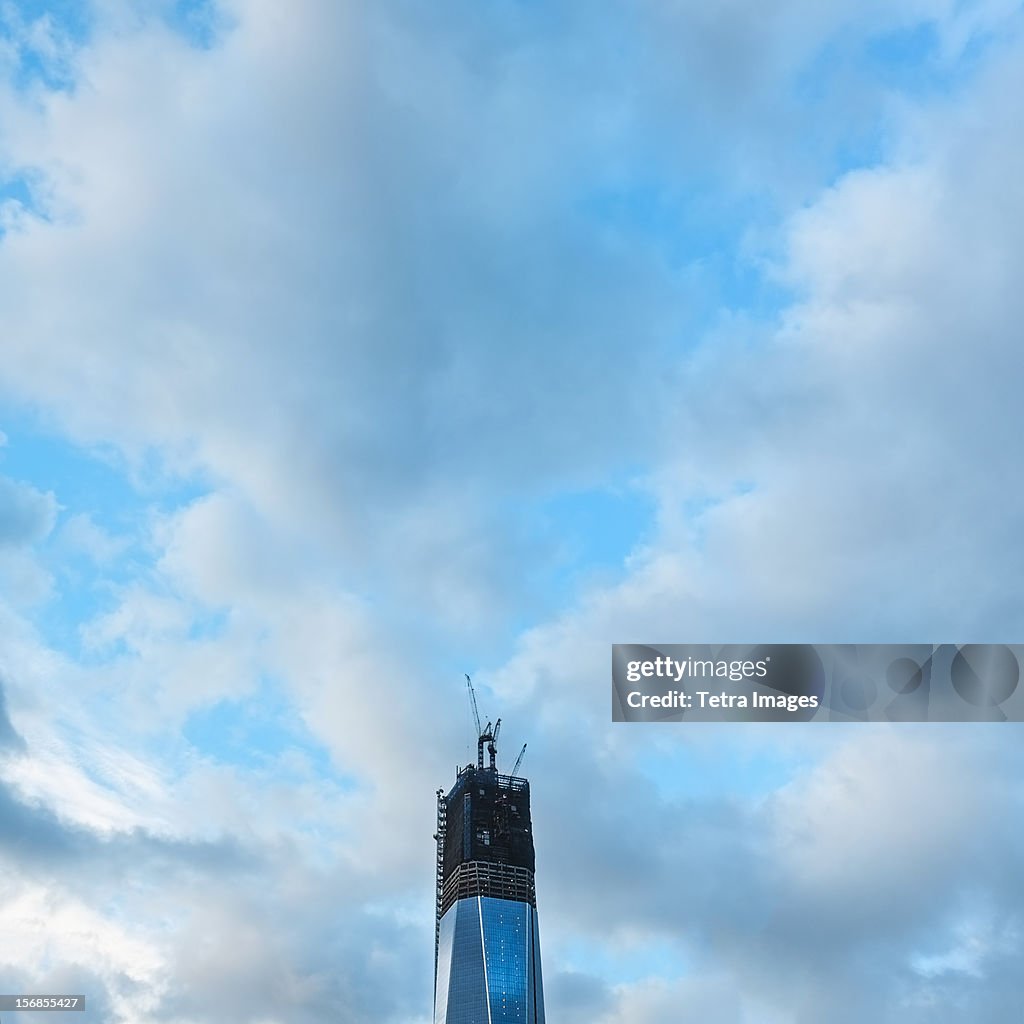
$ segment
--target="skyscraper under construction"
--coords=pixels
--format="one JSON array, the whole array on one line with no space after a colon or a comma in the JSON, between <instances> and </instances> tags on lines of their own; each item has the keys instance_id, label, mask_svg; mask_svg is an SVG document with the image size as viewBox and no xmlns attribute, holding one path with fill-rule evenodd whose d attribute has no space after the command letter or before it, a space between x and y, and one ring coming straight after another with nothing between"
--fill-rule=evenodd
<instances>
[{"instance_id":1,"label":"skyscraper under construction","mask_svg":"<svg viewBox=\"0 0 1024 1024\"><path fill-rule=\"evenodd\" d=\"M523 752L509 775L500 774L496 767L496 744L501 722L481 727L471 682L468 687L478 733L477 762L459 769L451 792L437 791L437 867L434 1024L545 1024L534 876L535 862L528 781L517 775ZM484 746L489 754L489 766L484 766Z\"/></svg>"}]
</instances>

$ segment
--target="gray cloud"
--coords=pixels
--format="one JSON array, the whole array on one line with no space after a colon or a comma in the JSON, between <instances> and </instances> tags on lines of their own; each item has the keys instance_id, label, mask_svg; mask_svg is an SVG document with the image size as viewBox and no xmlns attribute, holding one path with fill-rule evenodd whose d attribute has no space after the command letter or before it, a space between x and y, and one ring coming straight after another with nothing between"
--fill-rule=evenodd
<instances>
[{"instance_id":1,"label":"gray cloud","mask_svg":"<svg viewBox=\"0 0 1024 1024\"><path fill-rule=\"evenodd\" d=\"M953 1020L968 1007L983 1020L998 1020L997 1007L1011 1005L1017 989L1005 967L1019 946L1024 905L1019 885L1007 885L1006 873L1022 854L1017 818L1021 801L1019 756L1012 736L988 740L977 730L937 736L934 730L869 731L849 731L834 754L764 801L667 799L624 765L605 776L596 764L579 765L580 778L566 777L565 760L535 769L542 874L539 880L549 947L565 933L606 937L613 949L627 949L641 935L655 948L668 941L687 984L725 974L728 989L761 1019L898 1020L904 1011L921 1020ZM625 985L598 1020L657 1020L641 985ZM598 979L552 991L568 1013L590 1000ZM665 993L683 1013L696 1011L702 1000L685 986ZM714 1021L749 1019L724 1001L706 1013ZM593 798L572 802L557 790L560 782Z\"/></svg>"},{"instance_id":2,"label":"gray cloud","mask_svg":"<svg viewBox=\"0 0 1024 1024\"><path fill-rule=\"evenodd\" d=\"M29 485L17 482L0 476L0 548L7 546L13 547L25 545L44 538L52 529L56 518L56 503L53 495L41 493Z\"/></svg>"},{"instance_id":3,"label":"gray cloud","mask_svg":"<svg viewBox=\"0 0 1024 1024\"><path fill-rule=\"evenodd\" d=\"M0 678L0 751L25 751L25 741L15 729L8 716L7 709L5 690L2 678Z\"/></svg>"},{"instance_id":4,"label":"gray cloud","mask_svg":"<svg viewBox=\"0 0 1024 1024\"><path fill-rule=\"evenodd\" d=\"M231 842L198 842L159 836L140 829L121 835L103 836L90 829L64 821L46 806L26 803L7 784L0 784L0 851L4 851L10 861L47 874L54 870L63 871L71 867L82 875L95 870L109 878L137 863L147 864L146 870L184 869L205 872L228 872L243 871L253 866L252 854Z\"/></svg>"},{"instance_id":5,"label":"gray cloud","mask_svg":"<svg viewBox=\"0 0 1024 1024\"><path fill-rule=\"evenodd\" d=\"M276 50L267 46L272 20L262 8L238 10L238 24L210 51L152 33L96 39L78 58L84 88L72 98L51 96L45 122L18 108L6 146L44 171L77 230L59 236L40 223L5 239L10 388L54 408L77 437L113 439L130 450L154 444L237 484L276 524L314 533L359 585L386 583L406 599L436 601L439 590L462 608L494 606L490 622L537 596L517 566L552 558L508 508L566 487L585 489L631 469L665 433L674 360L706 315L712 254L699 248L680 261L659 229L589 214L587 203L611 194L629 210L635 188L665 194L670 212L680 189L695 187L713 208L728 212L732 198L693 179L708 169L703 156L757 125L764 133L761 167L779 152L799 161L807 146L779 144L779 122L765 110L821 43L854 18L847 4L825 14L792 2L757 26L736 7L711 15L694 4L645 4L636 11L566 3L557 17L532 5L489 15L309 2L296 7L287 40ZM794 139L820 139L835 111L808 106L788 114ZM60 286L62 301L43 323L30 282ZM742 111L722 130L720 116L740 96ZM223 82L250 82L244 102ZM792 182L789 164L765 180ZM871 10L859 32L885 21ZM562 52L572 54L572 73L563 73Z\"/></svg>"}]
</instances>

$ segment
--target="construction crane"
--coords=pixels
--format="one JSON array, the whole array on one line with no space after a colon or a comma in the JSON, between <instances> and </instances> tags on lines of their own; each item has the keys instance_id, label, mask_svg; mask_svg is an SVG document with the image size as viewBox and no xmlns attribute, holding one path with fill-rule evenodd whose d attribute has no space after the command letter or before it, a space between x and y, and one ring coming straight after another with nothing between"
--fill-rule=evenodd
<instances>
[{"instance_id":1,"label":"construction crane","mask_svg":"<svg viewBox=\"0 0 1024 1024\"><path fill-rule=\"evenodd\" d=\"M465 674L471 705L475 725L478 737L482 731L475 693L472 685L471 678L468 674Z\"/></svg>"},{"instance_id":2,"label":"construction crane","mask_svg":"<svg viewBox=\"0 0 1024 1024\"><path fill-rule=\"evenodd\" d=\"M487 744L490 761L490 768L496 771L496 754L497 750L495 742L500 724L500 718L492 730L492 722L489 719L485 727L481 727L479 713L475 693L470 676L465 674L473 715L478 737L477 742L478 747L477 768L483 770L483 755L484 745Z\"/></svg>"},{"instance_id":3,"label":"construction crane","mask_svg":"<svg viewBox=\"0 0 1024 1024\"><path fill-rule=\"evenodd\" d=\"M489 766L491 770L496 770L496 758L497 748L496 746L501 724L501 720L499 717L496 722L487 747L490 761Z\"/></svg>"},{"instance_id":4,"label":"construction crane","mask_svg":"<svg viewBox=\"0 0 1024 1024\"><path fill-rule=\"evenodd\" d=\"M517 758L510 774L510 778L515 778L521 765L528 745L525 742Z\"/></svg>"}]
</instances>

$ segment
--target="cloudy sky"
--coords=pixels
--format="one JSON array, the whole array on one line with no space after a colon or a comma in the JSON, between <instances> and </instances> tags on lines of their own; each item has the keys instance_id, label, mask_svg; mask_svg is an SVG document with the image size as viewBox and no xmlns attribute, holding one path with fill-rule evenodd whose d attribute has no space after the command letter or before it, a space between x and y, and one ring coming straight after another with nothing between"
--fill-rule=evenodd
<instances>
[{"instance_id":1,"label":"cloudy sky","mask_svg":"<svg viewBox=\"0 0 1024 1024\"><path fill-rule=\"evenodd\" d=\"M1021 641L1024 498L1020 477L1024 215L1024 10L1016 0L750 0L432 0L2 0L0 37L0 990L86 992L85 1024L426 1024L432 993L434 795L474 747L462 672L474 674L484 717L503 716L503 766L529 742L548 1017L555 1024L1002 1024L1022 1018L1024 754L1019 726L610 726L609 645L615 641Z\"/></svg>"}]
</instances>

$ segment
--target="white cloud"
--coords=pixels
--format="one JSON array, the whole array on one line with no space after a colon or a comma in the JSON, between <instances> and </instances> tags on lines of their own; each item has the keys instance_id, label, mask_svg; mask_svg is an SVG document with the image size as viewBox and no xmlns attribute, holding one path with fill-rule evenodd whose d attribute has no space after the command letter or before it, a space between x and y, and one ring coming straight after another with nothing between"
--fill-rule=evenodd
<instances>
[{"instance_id":1,"label":"white cloud","mask_svg":"<svg viewBox=\"0 0 1024 1024\"><path fill-rule=\"evenodd\" d=\"M151 1020L147 1012L152 1007L159 989L161 957L158 946L139 935L137 931L118 924L107 915L70 893L19 882L4 884L4 929L2 957L9 970L23 971L29 977L39 971L41 965L57 963L88 963L106 985L112 998L110 1008L120 1019Z\"/></svg>"},{"instance_id":2,"label":"white cloud","mask_svg":"<svg viewBox=\"0 0 1024 1024\"><path fill-rule=\"evenodd\" d=\"M780 793L728 799L693 797L684 774L723 734L613 732L608 727L607 644L641 637L865 640L1006 635L1018 620L1020 490L1016 486L1020 303L1013 270L1021 236L1018 42L1012 33L960 95L891 112L885 159L821 187L823 153L796 140L842 122L843 97L816 113L776 98L857 11L792 3L767 13L646 4L637 22L571 5L561 27L523 10L451 20L402 7L240 5L221 45L204 51L153 25L103 32L77 55L75 91L1 99L0 163L45 171L47 222L26 214L0 242L6 393L43 409L75 440L107 439L141 462L153 448L170 468L199 476L210 493L160 517L149 541L154 561L111 592L114 604L83 627L87 669L55 657L21 618L1 610L12 719L28 750L5 767L14 814L35 811L69 858L113 832L144 847L124 874L85 871L93 918L65 910L72 941L53 956L73 960L90 934L119 1019L204 1019L224 969L255 998L238 1013L298 1022L345 1007L351 1021L416 1019L428 989L432 794L462 750L459 677L439 654L533 608L527 577L544 559L508 505L583 486L641 460L659 519L613 584L591 586L576 602L525 632L510 659L480 642L496 702L531 742L546 934L559 949L577 932L669 938L696 961L696 977L608 987L588 978L563 988L564 1019L666 1020L683 1011L718 1022L888 1021L901 999L922 1021L933 978L971 974L971 936L923 952L922 937L974 913L957 877L976 843L1000 850L976 886L1008 908L990 934L1012 937L1022 900L996 798L1019 802L1020 769L1006 743L992 744L1005 786L990 783L977 732L948 747L907 734L745 733L724 749L773 755L790 743L806 754ZM773 324L730 315L699 344L681 340L703 276L671 265L657 239L588 219L579 204L605 188L630 192L634 158L670 191L685 191L692 172L728 166L723 204L754 177L778 203L803 202L787 219L776 270L795 298ZM267 777L300 756L269 758L262 775L183 755L177 729L195 709L250 696L264 674L277 682L347 783ZM993 3L964 20L946 4L920 5L891 16L873 4L853 35L935 18L954 53L1006 15ZM54 496L7 483L11 543L38 543L54 527ZM1010 986L1008 940L985 955L989 994L958 988L975 1021L996 1020ZM190 848L220 832L252 859L229 879ZM120 542L76 514L63 537L100 561L118 556ZM14 893L24 931L38 926L38 894L28 881ZM163 1002L131 1002L125 961ZM650 752L675 773L673 786L651 776ZM29 942L21 969L30 973L43 953ZM65 868L41 866L59 893Z\"/></svg>"},{"instance_id":3,"label":"white cloud","mask_svg":"<svg viewBox=\"0 0 1024 1024\"><path fill-rule=\"evenodd\" d=\"M77 513L68 517L60 527L59 542L74 552L80 552L99 564L109 563L127 550L131 542L129 538L115 536L96 523L93 517L87 513Z\"/></svg>"}]
</instances>

